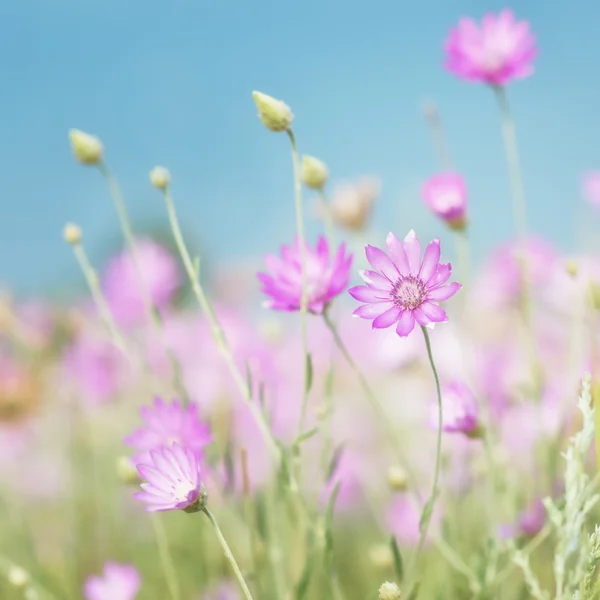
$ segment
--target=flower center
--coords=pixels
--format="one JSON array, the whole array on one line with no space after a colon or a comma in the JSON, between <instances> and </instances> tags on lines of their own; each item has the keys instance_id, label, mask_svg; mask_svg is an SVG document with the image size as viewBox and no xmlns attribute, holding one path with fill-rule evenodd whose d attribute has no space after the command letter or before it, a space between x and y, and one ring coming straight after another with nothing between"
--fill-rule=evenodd
<instances>
[{"instance_id":1,"label":"flower center","mask_svg":"<svg viewBox=\"0 0 600 600\"><path fill-rule=\"evenodd\" d=\"M392 298L395 304L403 310L414 310L423 304L427 295L426 285L420 277L413 275L409 275L400 277L393 286L391 293Z\"/></svg>"},{"instance_id":2,"label":"flower center","mask_svg":"<svg viewBox=\"0 0 600 600\"><path fill-rule=\"evenodd\" d=\"M461 198L457 192L453 190L445 190L441 192L436 196L435 201L436 208L440 211L446 212L456 208L459 208L461 204Z\"/></svg>"},{"instance_id":3,"label":"flower center","mask_svg":"<svg viewBox=\"0 0 600 600\"><path fill-rule=\"evenodd\" d=\"M173 486L173 495L178 502L182 502L190 500L190 494L194 491L195 487L190 482L184 481L177 479Z\"/></svg>"}]
</instances>

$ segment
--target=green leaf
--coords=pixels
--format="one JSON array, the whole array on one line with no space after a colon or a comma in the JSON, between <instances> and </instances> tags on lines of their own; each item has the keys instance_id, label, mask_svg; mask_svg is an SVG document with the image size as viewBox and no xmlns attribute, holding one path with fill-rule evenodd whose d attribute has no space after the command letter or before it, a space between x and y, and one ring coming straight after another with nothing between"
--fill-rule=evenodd
<instances>
[{"instance_id":1,"label":"green leaf","mask_svg":"<svg viewBox=\"0 0 600 600\"><path fill-rule=\"evenodd\" d=\"M268 537L268 527L267 514L266 499L264 493L258 493L255 498L256 516L256 523L258 532L260 536L263 541L267 541Z\"/></svg>"},{"instance_id":2,"label":"green leaf","mask_svg":"<svg viewBox=\"0 0 600 600\"><path fill-rule=\"evenodd\" d=\"M252 394L253 389L252 374L249 366L248 361L245 361L246 384L249 396L253 395Z\"/></svg>"},{"instance_id":3,"label":"green leaf","mask_svg":"<svg viewBox=\"0 0 600 600\"><path fill-rule=\"evenodd\" d=\"M306 432L298 436L298 437L294 443L295 447L301 444L305 441L311 438L318 433L319 429L318 427L314 427Z\"/></svg>"},{"instance_id":4,"label":"green leaf","mask_svg":"<svg viewBox=\"0 0 600 600\"><path fill-rule=\"evenodd\" d=\"M429 522L437 496L437 489L432 496L427 502L424 507L420 518L419 525L419 530L422 534L424 528Z\"/></svg>"},{"instance_id":5,"label":"green leaf","mask_svg":"<svg viewBox=\"0 0 600 600\"><path fill-rule=\"evenodd\" d=\"M312 361L311 354L307 353L306 355L305 374L305 393L308 394L312 388L313 380L313 366Z\"/></svg>"},{"instance_id":6,"label":"green leaf","mask_svg":"<svg viewBox=\"0 0 600 600\"><path fill-rule=\"evenodd\" d=\"M408 595L406 600L416 600L420 590L420 585L421 585L420 581L417 581L412 588Z\"/></svg>"},{"instance_id":7,"label":"green leaf","mask_svg":"<svg viewBox=\"0 0 600 600\"><path fill-rule=\"evenodd\" d=\"M341 485L341 481L335 485L329 498L325 512L324 522L325 534L325 542L326 554L331 555L333 548L333 538L332 527L335 504L339 491Z\"/></svg>"},{"instance_id":8,"label":"green leaf","mask_svg":"<svg viewBox=\"0 0 600 600\"><path fill-rule=\"evenodd\" d=\"M330 481L334 475L338 465L341 457L344 450L344 444L342 444L336 448L334 452L327 471L327 481Z\"/></svg>"},{"instance_id":9,"label":"green leaf","mask_svg":"<svg viewBox=\"0 0 600 600\"><path fill-rule=\"evenodd\" d=\"M394 566L398 583L398 584L402 583L404 576L404 566L403 561L397 542L396 538L393 534L391 537L390 544L394 561Z\"/></svg>"}]
</instances>

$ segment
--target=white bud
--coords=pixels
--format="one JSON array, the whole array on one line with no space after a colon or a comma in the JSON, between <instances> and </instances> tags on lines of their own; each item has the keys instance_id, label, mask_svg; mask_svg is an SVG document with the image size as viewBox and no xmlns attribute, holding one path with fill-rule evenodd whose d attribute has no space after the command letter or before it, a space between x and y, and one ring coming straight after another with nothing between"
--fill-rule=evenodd
<instances>
[{"instance_id":1,"label":"white bud","mask_svg":"<svg viewBox=\"0 0 600 600\"><path fill-rule=\"evenodd\" d=\"M130 458L124 456L120 456L117 462L117 474L120 480L127 485L139 484L140 478L137 470Z\"/></svg>"},{"instance_id":2,"label":"white bud","mask_svg":"<svg viewBox=\"0 0 600 600\"><path fill-rule=\"evenodd\" d=\"M301 165L301 178L303 182L308 188L315 189L322 189L326 183L329 177L329 171L326 165L320 160L314 157L307 155L303 155Z\"/></svg>"},{"instance_id":3,"label":"white bud","mask_svg":"<svg viewBox=\"0 0 600 600\"><path fill-rule=\"evenodd\" d=\"M101 141L95 136L89 134L77 129L70 129L68 133L73 153L77 160L83 164L88 165L94 165L99 163L102 158L103 148Z\"/></svg>"},{"instance_id":4,"label":"white bud","mask_svg":"<svg viewBox=\"0 0 600 600\"><path fill-rule=\"evenodd\" d=\"M20 567L12 564L8 570L7 577L10 584L16 588L23 588L28 585L30 579L28 573L24 569Z\"/></svg>"},{"instance_id":5,"label":"white bud","mask_svg":"<svg viewBox=\"0 0 600 600\"><path fill-rule=\"evenodd\" d=\"M165 190L169 185L171 180L171 176L169 171L165 168L161 166L158 166L151 170L150 175L150 180L152 185L158 189Z\"/></svg>"},{"instance_id":6,"label":"white bud","mask_svg":"<svg viewBox=\"0 0 600 600\"><path fill-rule=\"evenodd\" d=\"M76 245L80 243L82 239L82 231L80 227L75 224L71 223L67 223L64 227L63 232L63 237L66 242L71 245Z\"/></svg>"},{"instance_id":7,"label":"white bud","mask_svg":"<svg viewBox=\"0 0 600 600\"><path fill-rule=\"evenodd\" d=\"M258 110L258 115L265 127L274 132L281 132L289 130L294 117L288 105L282 101L257 91L253 91L252 95Z\"/></svg>"},{"instance_id":8,"label":"white bud","mask_svg":"<svg viewBox=\"0 0 600 600\"><path fill-rule=\"evenodd\" d=\"M379 600L399 600L401 596L400 589L396 583L386 581L380 586L379 591Z\"/></svg>"},{"instance_id":9,"label":"white bud","mask_svg":"<svg viewBox=\"0 0 600 600\"><path fill-rule=\"evenodd\" d=\"M393 567L393 555L390 546L386 544L378 544L371 547L368 552L370 560L373 566L379 569L385 569Z\"/></svg>"},{"instance_id":10,"label":"white bud","mask_svg":"<svg viewBox=\"0 0 600 600\"><path fill-rule=\"evenodd\" d=\"M398 466L391 466L388 471L388 484L391 490L396 491L402 491L406 489L407 485L407 476L406 472L402 467Z\"/></svg>"}]
</instances>

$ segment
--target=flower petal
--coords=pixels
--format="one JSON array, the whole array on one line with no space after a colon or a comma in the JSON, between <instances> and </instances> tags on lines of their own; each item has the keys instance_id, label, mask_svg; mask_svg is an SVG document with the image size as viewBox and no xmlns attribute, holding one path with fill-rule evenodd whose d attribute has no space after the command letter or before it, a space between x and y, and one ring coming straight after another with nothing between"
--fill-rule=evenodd
<instances>
[{"instance_id":1,"label":"flower petal","mask_svg":"<svg viewBox=\"0 0 600 600\"><path fill-rule=\"evenodd\" d=\"M425 251L422 264L420 268L419 274L422 280L426 282L436 273L439 264L440 254L440 241L437 237L428 245Z\"/></svg>"},{"instance_id":2,"label":"flower petal","mask_svg":"<svg viewBox=\"0 0 600 600\"><path fill-rule=\"evenodd\" d=\"M407 310L401 313L397 323L396 332L400 337L405 337L409 335L413 330L415 325L415 319L412 311Z\"/></svg>"},{"instance_id":3,"label":"flower petal","mask_svg":"<svg viewBox=\"0 0 600 600\"><path fill-rule=\"evenodd\" d=\"M360 277L369 285L376 288L383 289L391 289L390 281L385 277L374 271L368 270L359 271Z\"/></svg>"},{"instance_id":4,"label":"flower petal","mask_svg":"<svg viewBox=\"0 0 600 600\"><path fill-rule=\"evenodd\" d=\"M462 285L456 282L452 282L452 283L438 287L428 292L427 296L427 300L437 302L446 300L450 298L462 288Z\"/></svg>"},{"instance_id":5,"label":"flower petal","mask_svg":"<svg viewBox=\"0 0 600 600\"><path fill-rule=\"evenodd\" d=\"M382 329L390 327L394 323L395 323L399 316L402 311L399 307L394 306L388 310L375 319L372 324L372 328Z\"/></svg>"},{"instance_id":6,"label":"flower petal","mask_svg":"<svg viewBox=\"0 0 600 600\"><path fill-rule=\"evenodd\" d=\"M367 245L365 251L367 259L374 269L379 271L392 282L399 278L400 274L397 268L388 256L380 249L371 245Z\"/></svg>"},{"instance_id":7,"label":"flower petal","mask_svg":"<svg viewBox=\"0 0 600 600\"><path fill-rule=\"evenodd\" d=\"M390 296L388 291L364 286L357 286L348 290L349 294L358 301L368 303L375 303L383 301L390 302Z\"/></svg>"},{"instance_id":8,"label":"flower petal","mask_svg":"<svg viewBox=\"0 0 600 600\"><path fill-rule=\"evenodd\" d=\"M401 241L390 231L386 239L386 243L388 251L388 255L398 268L401 274L410 274L410 269L408 259Z\"/></svg>"},{"instance_id":9,"label":"flower petal","mask_svg":"<svg viewBox=\"0 0 600 600\"><path fill-rule=\"evenodd\" d=\"M444 309L437 305L427 301L420 306L420 310L426 315L430 322L444 322L448 320L448 317Z\"/></svg>"},{"instance_id":10,"label":"flower petal","mask_svg":"<svg viewBox=\"0 0 600 600\"><path fill-rule=\"evenodd\" d=\"M421 262L420 258L421 250L420 243L414 230L411 230L404 239L403 245L408 261L410 269L410 273L416 276L419 272Z\"/></svg>"},{"instance_id":11,"label":"flower petal","mask_svg":"<svg viewBox=\"0 0 600 600\"><path fill-rule=\"evenodd\" d=\"M366 304L359 307L353 312L354 316L366 319L374 319L393 307L393 302L381 302L370 304Z\"/></svg>"},{"instance_id":12,"label":"flower petal","mask_svg":"<svg viewBox=\"0 0 600 600\"><path fill-rule=\"evenodd\" d=\"M440 264L437 269L437 270L430 280L426 282L428 288L432 289L438 287L446 282L450 278L452 271L451 264L447 263L448 264Z\"/></svg>"}]
</instances>

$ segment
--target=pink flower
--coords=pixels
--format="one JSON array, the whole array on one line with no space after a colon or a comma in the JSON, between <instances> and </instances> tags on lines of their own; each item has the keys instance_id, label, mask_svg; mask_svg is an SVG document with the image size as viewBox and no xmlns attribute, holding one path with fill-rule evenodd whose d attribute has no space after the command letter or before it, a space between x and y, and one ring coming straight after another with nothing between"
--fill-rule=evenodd
<instances>
[{"instance_id":1,"label":"pink flower","mask_svg":"<svg viewBox=\"0 0 600 600\"><path fill-rule=\"evenodd\" d=\"M504 523L499 528L499 536L503 539L509 539L521 535L527 537L532 537L541 531L546 522L547 516L546 510L542 500L538 498L525 509L519 516L516 523Z\"/></svg>"},{"instance_id":2,"label":"pink flower","mask_svg":"<svg viewBox=\"0 0 600 600\"><path fill-rule=\"evenodd\" d=\"M511 9L506 9L495 15L490 13L484 16L480 26L470 18L462 18L456 27L452 29L445 43L446 60L445 67L461 79L483 82L497 86L503 85L514 79L526 78L533 73L533 62L537 55L535 40L527 21L516 21Z\"/></svg>"},{"instance_id":3,"label":"pink flower","mask_svg":"<svg viewBox=\"0 0 600 600\"><path fill-rule=\"evenodd\" d=\"M442 173L434 176L428 179L424 184L422 188L422 196L425 203L433 213L450 227L454 229L462 229L465 227L467 218L467 190L466 183L463 177L455 173Z\"/></svg>"},{"instance_id":4,"label":"pink flower","mask_svg":"<svg viewBox=\"0 0 600 600\"><path fill-rule=\"evenodd\" d=\"M141 585L141 580L138 572L132 565L124 564L120 564L113 562L105 562L103 576L91 576L86 579L84 586L84 596L85 600L132 600L136 597Z\"/></svg>"},{"instance_id":5,"label":"pink flower","mask_svg":"<svg viewBox=\"0 0 600 600\"><path fill-rule=\"evenodd\" d=\"M325 238L320 236L314 251L306 244L305 261L305 271L307 294L307 309L313 313L321 314L329 302L347 288L350 277L352 255L347 255L345 244L341 245L331 261L329 246ZM297 238L292 246L283 246L281 250L281 258L273 255L266 255L265 260L269 273L258 273L258 278L262 285L262 290L269 298L266 305L271 309L292 312L300 309L302 293L302 277L300 245Z\"/></svg>"},{"instance_id":6,"label":"pink flower","mask_svg":"<svg viewBox=\"0 0 600 600\"><path fill-rule=\"evenodd\" d=\"M354 315L361 318L373 320L372 327L379 329L387 328L395 324L397 334L402 337L408 336L414 328L416 322L422 326L429 326L437 322L445 322L448 318L446 312L436 303L451 298L463 286L454 282L444 286L451 274L451 264L439 264L440 254L440 239L433 240L428 246L421 262L421 247L415 232L411 229L402 244L392 232L387 237L387 254L375 246L366 245L366 256L371 266L377 271L365 271L360 273L367 285L352 288L348 291L355 299L365 304L354 311Z\"/></svg>"},{"instance_id":7,"label":"pink flower","mask_svg":"<svg viewBox=\"0 0 600 600\"><path fill-rule=\"evenodd\" d=\"M400 545L409 546L416 546L420 537L419 523L422 515L422 507L417 507L413 499L403 494L396 497L392 502L387 513L387 523L390 530L397 538ZM441 516L439 510L439 503L433 510L429 531L426 539L426 543L430 542L430 536L441 525Z\"/></svg>"},{"instance_id":8,"label":"pink flower","mask_svg":"<svg viewBox=\"0 0 600 600\"><path fill-rule=\"evenodd\" d=\"M174 400L169 404L163 401L160 397L155 397L153 407L144 406L140 408L140 413L146 425L124 439L125 443L145 453L163 446L170 446L173 442L177 442L187 449L192 450L198 458L202 458L204 448L212 442L212 438L209 425L201 421L198 415L198 407L194 402L184 408L178 400ZM144 453L137 457L137 462L144 462Z\"/></svg>"},{"instance_id":9,"label":"pink flower","mask_svg":"<svg viewBox=\"0 0 600 600\"><path fill-rule=\"evenodd\" d=\"M139 277L143 282L147 293L156 309L164 309L172 299L181 282L180 274L176 260L163 246L146 237L136 241L136 254L139 276L129 250L124 250L109 262L102 279L102 287L107 301L116 320L123 326L133 326L143 322L146 317L144 302L144 292L140 287Z\"/></svg>"},{"instance_id":10,"label":"pink flower","mask_svg":"<svg viewBox=\"0 0 600 600\"><path fill-rule=\"evenodd\" d=\"M454 381L442 386L442 431L450 433L455 433L474 434L480 425L479 420L479 407L473 394L469 388L463 383L459 381ZM437 431L438 423L438 408L436 402L432 407L432 425Z\"/></svg>"},{"instance_id":11,"label":"pink flower","mask_svg":"<svg viewBox=\"0 0 600 600\"><path fill-rule=\"evenodd\" d=\"M593 171L595 172L590 172L584 175L582 182L582 196L588 203L596 207L600 207L600 171Z\"/></svg>"},{"instance_id":12,"label":"pink flower","mask_svg":"<svg viewBox=\"0 0 600 600\"><path fill-rule=\"evenodd\" d=\"M240 595L239 590L237 585L232 582L225 581L219 584L213 591L209 592L203 596L203 600L240 600Z\"/></svg>"},{"instance_id":13,"label":"pink flower","mask_svg":"<svg viewBox=\"0 0 600 600\"><path fill-rule=\"evenodd\" d=\"M206 500L206 493L200 477L200 464L197 455L190 449L185 449L175 442L170 447L166 446L149 452L149 464L136 464L140 476L148 482L140 484L143 491L134 494L134 498L146 504L146 511L151 512L174 510L184 510L188 512L195 512L202 509Z\"/></svg>"}]
</instances>

